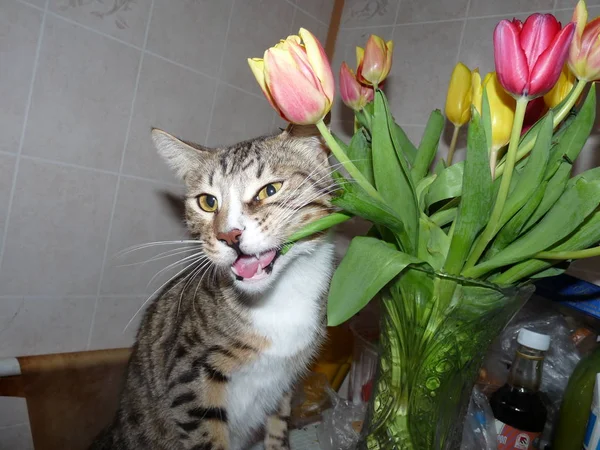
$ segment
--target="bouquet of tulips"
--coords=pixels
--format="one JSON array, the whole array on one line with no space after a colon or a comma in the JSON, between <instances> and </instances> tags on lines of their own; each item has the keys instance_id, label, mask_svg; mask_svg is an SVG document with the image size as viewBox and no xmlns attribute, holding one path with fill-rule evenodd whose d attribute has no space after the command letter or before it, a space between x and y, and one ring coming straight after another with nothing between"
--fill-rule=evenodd
<instances>
[{"instance_id":1,"label":"bouquet of tulips","mask_svg":"<svg viewBox=\"0 0 600 450\"><path fill-rule=\"evenodd\" d=\"M420 143L415 146L394 120L381 86L392 66L392 43L371 35L364 49L358 48L356 74L344 63L340 70L340 92L343 102L355 111L355 134L348 144L333 135L323 121L334 99L334 78L323 49L311 33L303 29L266 51L263 58L248 61L268 100L284 119L295 124L315 124L346 173L333 173L340 186L333 203L338 210L295 234L289 243L359 215L373 224L367 235L355 237L333 278L328 300L328 324L342 324L378 295L383 305L380 367L362 445L363 449L433 449L456 448L460 439L460 414L464 412L479 365L489 343L531 294L530 279L560 274L570 260L600 255L600 189L600 167L572 176L573 165L591 132L595 118L595 80L600 79L600 17L587 24L587 10L583 0L575 8L572 22L563 27L551 14L533 14L524 22L501 20L493 34L496 71L483 77L459 63L453 72L448 92L445 115L456 126L448 154L432 168L445 120L440 111L432 112ZM468 125L465 161L453 162L458 130Z\"/></svg>"}]
</instances>

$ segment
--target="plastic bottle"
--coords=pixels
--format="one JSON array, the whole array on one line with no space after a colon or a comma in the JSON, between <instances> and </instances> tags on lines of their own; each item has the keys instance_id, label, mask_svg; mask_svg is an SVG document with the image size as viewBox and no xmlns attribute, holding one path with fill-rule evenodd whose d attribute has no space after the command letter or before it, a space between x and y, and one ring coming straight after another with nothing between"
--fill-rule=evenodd
<instances>
[{"instance_id":1,"label":"plastic bottle","mask_svg":"<svg viewBox=\"0 0 600 450\"><path fill-rule=\"evenodd\" d=\"M590 413L596 374L600 372L600 347L579 362L571 376L565 392L553 441L553 449L560 450L578 450L582 449L587 424Z\"/></svg>"},{"instance_id":2,"label":"plastic bottle","mask_svg":"<svg viewBox=\"0 0 600 450\"><path fill-rule=\"evenodd\" d=\"M490 402L496 421L497 437L499 450L522 450L537 449L539 445L539 439L544 427L547 416L547 409L539 392L544 357L550 343L550 337L521 328L517 341L519 345L511 367L507 383L492 395Z\"/></svg>"}]
</instances>

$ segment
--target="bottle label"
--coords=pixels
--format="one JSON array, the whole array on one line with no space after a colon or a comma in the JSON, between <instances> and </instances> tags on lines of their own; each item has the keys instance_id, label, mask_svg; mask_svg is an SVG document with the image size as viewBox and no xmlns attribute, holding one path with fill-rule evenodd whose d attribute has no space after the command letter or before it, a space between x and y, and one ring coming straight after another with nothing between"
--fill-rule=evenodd
<instances>
[{"instance_id":1,"label":"bottle label","mask_svg":"<svg viewBox=\"0 0 600 450\"><path fill-rule=\"evenodd\" d=\"M498 450L522 450L539 449L539 438L542 433L536 432L531 432L519 430L504 423L498 420L495 420L497 434Z\"/></svg>"}]
</instances>

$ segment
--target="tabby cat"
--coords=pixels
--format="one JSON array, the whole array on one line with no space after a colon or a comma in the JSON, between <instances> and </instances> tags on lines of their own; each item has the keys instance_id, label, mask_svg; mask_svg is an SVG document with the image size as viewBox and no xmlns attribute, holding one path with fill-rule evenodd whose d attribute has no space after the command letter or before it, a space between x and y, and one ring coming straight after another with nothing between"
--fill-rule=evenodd
<instances>
[{"instance_id":1,"label":"tabby cat","mask_svg":"<svg viewBox=\"0 0 600 450\"><path fill-rule=\"evenodd\" d=\"M186 221L191 236L199 241L205 265L199 262L180 278L175 280L148 308L139 329L127 371L126 382L117 414L112 424L98 436L91 450L238 450L248 448L255 432L264 426L266 450L289 449L288 430L291 390L311 361L324 337L325 325L324 299L333 269L333 244L325 234L317 235L298 242L284 255L280 250L287 238L304 225L331 212L332 183L328 155L319 138L299 126L274 136L262 137L225 148L210 149L180 140L155 128L151 135L159 152L186 184Z\"/></svg>"}]
</instances>

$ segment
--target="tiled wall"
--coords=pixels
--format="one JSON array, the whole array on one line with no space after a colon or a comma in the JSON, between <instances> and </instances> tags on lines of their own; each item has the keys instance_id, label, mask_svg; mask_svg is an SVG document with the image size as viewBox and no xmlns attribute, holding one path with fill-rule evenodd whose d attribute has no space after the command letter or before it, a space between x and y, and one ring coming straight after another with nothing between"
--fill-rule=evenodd
<instances>
[{"instance_id":1,"label":"tiled wall","mask_svg":"<svg viewBox=\"0 0 600 450\"><path fill-rule=\"evenodd\" d=\"M345 59L351 67L355 67L355 45L364 46L370 34L376 34L386 39L393 39L395 44L393 69L385 88L395 117L415 143L419 142L429 114L435 108L444 109L447 86L453 67L460 60L471 68L479 67L482 74L494 70L492 34L496 23L503 18L515 18L525 19L531 12L553 12L563 24L570 21L576 0L346 0L334 60L334 69L339 70L340 63ZM595 135L589 140L578 162L577 171L600 165L600 130L596 124ZM571 268L576 275L600 284L600 257L575 263ZM352 115L339 101L332 115L332 128L346 137L352 130ZM600 0L587 0L590 18L600 16ZM452 130L447 126L441 144L442 154L448 147ZM457 151L457 156L461 157L461 151Z\"/></svg>"},{"instance_id":2,"label":"tiled wall","mask_svg":"<svg viewBox=\"0 0 600 450\"><path fill-rule=\"evenodd\" d=\"M324 43L334 0L0 0L0 357L102 348L130 345L136 326L135 321L123 334L123 328L143 302L161 283L146 284L166 263L162 261L141 266L119 267L112 255L132 245L185 236L175 198L182 188L159 158L150 141L150 126L160 127L189 140L208 145L231 143L273 131L281 123L258 89L245 58L262 55L263 50L302 26L312 30ZM2 399L0 406L0 450L29 448L22 438L28 432L17 425L25 421L25 410L19 400ZM132 256L126 262L141 261L160 251Z\"/></svg>"}]
</instances>

